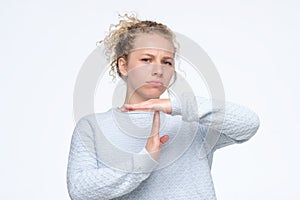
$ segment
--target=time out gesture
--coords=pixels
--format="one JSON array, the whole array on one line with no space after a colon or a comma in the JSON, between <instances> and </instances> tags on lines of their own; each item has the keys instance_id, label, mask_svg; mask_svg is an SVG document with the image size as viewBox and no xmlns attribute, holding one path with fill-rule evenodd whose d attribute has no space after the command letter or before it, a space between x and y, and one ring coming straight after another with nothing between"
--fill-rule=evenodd
<instances>
[{"instance_id":1,"label":"time out gesture","mask_svg":"<svg viewBox=\"0 0 300 200\"><path fill-rule=\"evenodd\" d=\"M164 135L160 137L159 128L160 130L160 117L159 112L163 112L167 114L171 114L172 111L170 99L149 99L149 100L141 102L142 103L132 104L125 104L119 109L123 112L138 111L154 111L154 115L153 119L152 128L150 135L148 139L145 147L148 152L149 152L153 159L157 160L158 159L160 150L163 144L167 142L169 140L169 136L168 135Z\"/></svg>"}]
</instances>

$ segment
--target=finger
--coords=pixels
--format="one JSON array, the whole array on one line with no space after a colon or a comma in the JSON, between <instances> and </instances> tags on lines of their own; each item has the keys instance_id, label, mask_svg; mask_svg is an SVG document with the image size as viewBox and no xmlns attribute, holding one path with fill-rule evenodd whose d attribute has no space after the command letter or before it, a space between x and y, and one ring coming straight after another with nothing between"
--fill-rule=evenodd
<instances>
[{"instance_id":1,"label":"finger","mask_svg":"<svg viewBox=\"0 0 300 200\"><path fill-rule=\"evenodd\" d=\"M169 136L167 135L165 135L160 138L160 143L159 148L162 148L163 144L164 144L169 140Z\"/></svg>"},{"instance_id":2,"label":"finger","mask_svg":"<svg viewBox=\"0 0 300 200\"><path fill-rule=\"evenodd\" d=\"M129 111L126 107L122 106L120 109L121 112L128 112Z\"/></svg>"},{"instance_id":3,"label":"finger","mask_svg":"<svg viewBox=\"0 0 300 200\"><path fill-rule=\"evenodd\" d=\"M160 138L160 142L163 144L167 142L169 140L169 136L167 135L165 135Z\"/></svg>"},{"instance_id":4,"label":"finger","mask_svg":"<svg viewBox=\"0 0 300 200\"><path fill-rule=\"evenodd\" d=\"M158 138L159 140L159 136L160 122L160 116L159 111L155 111L154 113L152 127L151 133L153 136Z\"/></svg>"},{"instance_id":5,"label":"finger","mask_svg":"<svg viewBox=\"0 0 300 200\"><path fill-rule=\"evenodd\" d=\"M152 110L149 104L145 104L141 103L142 104L125 104L122 106L128 110L135 111L133 110L146 111L150 111Z\"/></svg>"}]
</instances>

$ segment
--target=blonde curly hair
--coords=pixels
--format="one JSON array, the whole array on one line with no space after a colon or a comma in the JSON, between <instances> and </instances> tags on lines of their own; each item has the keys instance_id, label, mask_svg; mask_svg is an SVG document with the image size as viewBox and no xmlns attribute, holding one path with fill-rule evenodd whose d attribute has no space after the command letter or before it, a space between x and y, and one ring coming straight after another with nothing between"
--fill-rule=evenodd
<instances>
[{"instance_id":1,"label":"blonde curly hair","mask_svg":"<svg viewBox=\"0 0 300 200\"><path fill-rule=\"evenodd\" d=\"M152 21L146 20L142 21L137 18L135 14L130 15L126 14L124 15L119 15L119 23L110 25L109 32L107 36L102 40L96 43L98 44L103 42L105 46L105 53L109 60L111 60L110 64L110 68L109 75L113 77L113 81L115 81L117 73L122 79L122 75L119 70L118 63L118 59L122 57L127 60L130 50L133 49L134 41L137 35L141 33L155 33L160 34L164 37L172 42L174 49L174 55L179 45L175 39L175 35L166 25Z\"/></svg>"}]
</instances>

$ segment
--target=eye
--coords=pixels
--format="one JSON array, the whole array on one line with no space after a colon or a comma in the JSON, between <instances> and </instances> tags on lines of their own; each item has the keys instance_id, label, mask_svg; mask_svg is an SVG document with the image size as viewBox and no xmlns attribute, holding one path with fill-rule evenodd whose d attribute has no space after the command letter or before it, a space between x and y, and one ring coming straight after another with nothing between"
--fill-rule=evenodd
<instances>
[{"instance_id":1,"label":"eye","mask_svg":"<svg viewBox=\"0 0 300 200\"><path fill-rule=\"evenodd\" d=\"M147 63L151 61L151 59L149 58L143 58L140 60Z\"/></svg>"},{"instance_id":2,"label":"eye","mask_svg":"<svg viewBox=\"0 0 300 200\"><path fill-rule=\"evenodd\" d=\"M173 66L173 63L168 61L163 61L163 64L170 65L168 66Z\"/></svg>"}]
</instances>

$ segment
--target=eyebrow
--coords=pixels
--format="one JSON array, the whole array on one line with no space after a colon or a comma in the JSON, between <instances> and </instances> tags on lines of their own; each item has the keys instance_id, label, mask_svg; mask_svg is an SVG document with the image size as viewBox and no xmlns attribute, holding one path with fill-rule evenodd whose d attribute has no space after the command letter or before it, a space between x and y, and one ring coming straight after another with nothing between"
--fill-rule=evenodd
<instances>
[{"instance_id":1,"label":"eyebrow","mask_svg":"<svg viewBox=\"0 0 300 200\"><path fill-rule=\"evenodd\" d=\"M173 59L171 60L175 59L173 57L165 56L164 55L163 59ZM152 54L146 53L141 54L144 55L146 55L152 57L156 57Z\"/></svg>"}]
</instances>

